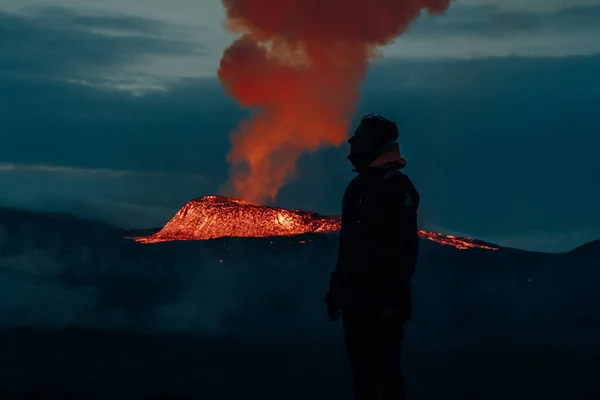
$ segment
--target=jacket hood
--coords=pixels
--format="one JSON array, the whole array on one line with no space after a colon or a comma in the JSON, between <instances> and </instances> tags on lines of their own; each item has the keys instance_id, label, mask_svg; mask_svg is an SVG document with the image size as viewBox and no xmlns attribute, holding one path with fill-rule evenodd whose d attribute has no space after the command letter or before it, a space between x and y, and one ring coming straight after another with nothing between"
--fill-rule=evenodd
<instances>
[{"instance_id":1,"label":"jacket hood","mask_svg":"<svg viewBox=\"0 0 600 400\"><path fill-rule=\"evenodd\" d=\"M374 160L369 164L369 167L376 168L396 168L401 169L405 168L407 164L407 160L402 157L398 146L392 150L385 152L380 155Z\"/></svg>"}]
</instances>

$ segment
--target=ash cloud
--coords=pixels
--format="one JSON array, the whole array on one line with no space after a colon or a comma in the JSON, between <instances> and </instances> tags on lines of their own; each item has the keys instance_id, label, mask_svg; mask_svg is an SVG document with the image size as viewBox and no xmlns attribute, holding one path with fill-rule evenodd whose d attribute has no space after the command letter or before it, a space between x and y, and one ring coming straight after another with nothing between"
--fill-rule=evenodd
<instances>
[{"instance_id":1,"label":"ash cloud","mask_svg":"<svg viewBox=\"0 0 600 400\"><path fill-rule=\"evenodd\" d=\"M381 0L366 2L362 0L323 1L223 0L230 30L241 35L224 53L218 73L224 88L241 106L253 108L255 112L251 118L243 122L232 137L232 149L227 158L232 165L231 191L233 196L256 202L273 201L286 180L295 174L297 161L303 153L318 150L322 145L337 146L345 141L351 118L358 100L360 86L365 78L369 63L376 57L378 48L391 43L409 27L422 13L441 14L450 6L450 0L425 0L411 1Z\"/></svg>"}]
</instances>

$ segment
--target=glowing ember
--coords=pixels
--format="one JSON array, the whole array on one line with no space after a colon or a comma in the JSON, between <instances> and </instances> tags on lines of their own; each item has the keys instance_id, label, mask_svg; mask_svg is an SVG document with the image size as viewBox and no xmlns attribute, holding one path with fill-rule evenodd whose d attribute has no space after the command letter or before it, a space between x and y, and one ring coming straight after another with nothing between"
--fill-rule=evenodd
<instances>
[{"instance_id":1,"label":"glowing ember","mask_svg":"<svg viewBox=\"0 0 600 400\"><path fill-rule=\"evenodd\" d=\"M162 230L151 236L133 238L140 243L155 243L182 240L205 240L223 237L257 237L292 236L310 233L328 233L340 230L341 218L338 216L325 216L312 212L296 210L289 210L277 207L264 206L240 200L217 196L207 196L189 202L168 222ZM460 249L467 249L476 248L488 250L498 250L496 248L475 243L470 238L462 238L424 231L420 231L421 238ZM308 243L302 239L301 244Z\"/></svg>"}]
</instances>

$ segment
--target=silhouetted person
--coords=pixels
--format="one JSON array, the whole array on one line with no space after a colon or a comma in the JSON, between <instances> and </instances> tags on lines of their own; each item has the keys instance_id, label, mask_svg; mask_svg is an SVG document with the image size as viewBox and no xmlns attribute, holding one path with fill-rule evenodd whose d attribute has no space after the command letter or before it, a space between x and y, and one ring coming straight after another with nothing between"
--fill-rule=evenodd
<instances>
[{"instance_id":1,"label":"silhouetted person","mask_svg":"<svg viewBox=\"0 0 600 400\"><path fill-rule=\"evenodd\" d=\"M395 123L380 116L367 115L362 119L353 136L349 139L350 149L348 157L358 174L350 183L344 195L342 205L342 224L339 239L339 250L336 268L331 275L330 288L326 296L328 315L333 322L342 317L346 347L353 375L355 400L405 400L404 385L400 364L404 324L411 319L411 304L410 281L415 271L419 243L417 223L417 210L419 202L419 195L409 178L400 171L406 164L406 160L401 157L398 142L398 128Z\"/></svg>"}]
</instances>

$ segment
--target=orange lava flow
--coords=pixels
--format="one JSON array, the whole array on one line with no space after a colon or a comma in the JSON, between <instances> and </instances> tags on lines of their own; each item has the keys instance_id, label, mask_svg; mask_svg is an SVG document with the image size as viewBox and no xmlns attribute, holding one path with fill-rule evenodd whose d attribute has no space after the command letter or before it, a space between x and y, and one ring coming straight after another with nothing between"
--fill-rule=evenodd
<instances>
[{"instance_id":1,"label":"orange lava flow","mask_svg":"<svg viewBox=\"0 0 600 400\"><path fill-rule=\"evenodd\" d=\"M134 240L140 243L155 243L185 240L205 240L226 237L255 237L294 236L309 233L331 233L339 230L341 225L341 216L325 216L312 212L260 205L245 201L218 196L206 196L191 201L184 206L160 231L153 235L145 237L135 237ZM499 250L493 247L479 244L468 238L462 238L424 231L419 231L421 238L436 242L442 245L450 246L463 250L476 248L487 250Z\"/></svg>"},{"instance_id":2,"label":"orange lava flow","mask_svg":"<svg viewBox=\"0 0 600 400\"><path fill-rule=\"evenodd\" d=\"M458 237L450 235L446 235L439 233L435 232L431 232L420 230L419 234L421 238L436 242L440 244L454 247L458 249L465 250L476 248L486 250L491 250L496 251L499 249L496 247L476 243L470 238Z\"/></svg>"}]
</instances>

